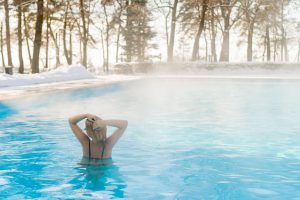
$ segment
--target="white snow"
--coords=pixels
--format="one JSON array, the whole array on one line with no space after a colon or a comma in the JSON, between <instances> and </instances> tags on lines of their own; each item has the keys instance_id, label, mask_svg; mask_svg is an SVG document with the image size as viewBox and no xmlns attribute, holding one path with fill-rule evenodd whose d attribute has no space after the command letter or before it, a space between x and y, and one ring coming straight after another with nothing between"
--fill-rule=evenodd
<instances>
[{"instance_id":1,"label":"white snow","mask_svg":"<svg viewBox=\"0 0 300 200\"><path fill-rule=\"evenodd\" d=\"M66 66L58 68L52 71L39 73L40 74L16 74L12 75L4 74L0 74L0 87L5 87L20 86L37 84L48 83L52 83L56 82L72 80L87 79L92 79L96 78L95 76L90 73L81 65L75 65L71 66Z\"/></svg>"},{"instance_id":2,"label":"white snow","mask_svg":"<svg viewBox=\"0 0 300 200\"><path fill-rule=\"evenodd\" d=\"M74 65L68 66L60 67L54 70L48 72L44 72L37 74L22 74L14 73L14 75L9 75L4 73L0 73L0 100L2 100L14 98L18 98L22 96L29 96L44 93L55 91L64 91L70 89L86 87L96 87L102 85L116 83L114 82L127 81L137 79L142 76L135 76L116 74L107 75L103 75L97 76L89 72L84 66L80 65Z\"/></svg>"}]
</instances>

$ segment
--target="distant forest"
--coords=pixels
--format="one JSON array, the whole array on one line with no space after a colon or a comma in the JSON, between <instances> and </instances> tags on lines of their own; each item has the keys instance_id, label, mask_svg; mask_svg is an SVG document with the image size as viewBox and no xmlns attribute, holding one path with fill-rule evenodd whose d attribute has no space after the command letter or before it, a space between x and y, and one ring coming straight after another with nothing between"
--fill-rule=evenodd
<instances>
[{"instance_id":1,"label":"distant forest","mask_svg":"<svg viewBox=\"0 0 300 200\"><path fill-rule=\"evenodd\" d=\"M5 73L11 73L11 67L17 68L20 73L24 73L25 65L33 73L39 73L41 68L45 69L78 62L85 66L93 65L88 61L95 59L88 54L91 49L99 48L99 59L101 58L103 70L108 72L110 63L129 62L147 62L155 60L160 60L170 62L185 61L230 62L230 53L236 53L231 51L232 45L246 45L245 52L237 52L246 55L245 60L249 62L256 61L299 61L300 51L300 18L295 17L300 5L299 0L148 0L19 0L0 0L0 63L5 69ZM236 40L237 44L232 42L232 37ZM50 67L49 60L53 60ZM162 60L162 54L166 56Z\"/></svg>"}]
</instances>

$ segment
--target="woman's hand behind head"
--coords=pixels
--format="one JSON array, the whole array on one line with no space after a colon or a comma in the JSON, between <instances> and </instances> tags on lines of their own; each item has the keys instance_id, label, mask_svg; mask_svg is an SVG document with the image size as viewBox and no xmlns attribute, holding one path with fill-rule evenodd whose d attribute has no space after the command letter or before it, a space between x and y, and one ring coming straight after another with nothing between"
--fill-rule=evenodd
<instances>
[{"instance_id":1,"label":"woman's hand behind head","mask_svg":"<svg viewBox=\"0 0 300 200\"><path fill-rule=\"evenodd\" d=\"M96 121L99 117L95 116L97 115L90 114L86 114L86 117L88 121L92 122Z\"/></svg>"}]
</instances>

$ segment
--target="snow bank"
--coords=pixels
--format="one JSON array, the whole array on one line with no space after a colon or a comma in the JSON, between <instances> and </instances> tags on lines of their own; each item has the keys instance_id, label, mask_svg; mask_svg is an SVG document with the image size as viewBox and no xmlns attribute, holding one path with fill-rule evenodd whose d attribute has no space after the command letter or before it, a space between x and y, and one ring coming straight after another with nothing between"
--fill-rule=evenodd
<instances>
[{"instance_id":1,"label":"snow bank","mask_svg":"<svg viewBox=\"0 0 300 200\"><path fill-rule=\"evenodd\" d=\"M0 74L0 87L22 86L27 85L46 83L51 83L56 82L73 80L86 79L91 79L96 78L95 76L88 72L84 66L80 65L71 65L73 66L68 66L60 67L57 69L53 70L49 72L44 72L37 74L16 74L12 75L4 74Z\"/></svg>"}]
</instances>

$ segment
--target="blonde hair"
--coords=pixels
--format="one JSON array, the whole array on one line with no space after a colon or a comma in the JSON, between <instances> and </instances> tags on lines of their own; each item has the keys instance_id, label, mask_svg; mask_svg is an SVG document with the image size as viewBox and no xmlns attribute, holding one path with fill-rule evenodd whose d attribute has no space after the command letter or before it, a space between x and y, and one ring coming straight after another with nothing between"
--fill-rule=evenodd
<instances>
[{"instance_id":1,"label":"blonde hair","mask_svg":"<svg viewBox=\"0 0 300 200\"><path fill-rule=\"evenodd\" d=\"M107 128L106 126L100 129L99 131L95 132L95 130L93 128L93 124L91 123L87 120L86 121L86 131L88 136L94 140L94 139L98 142L104 142L106 140L106 136Z\"/></svg>"}]
</instances>

